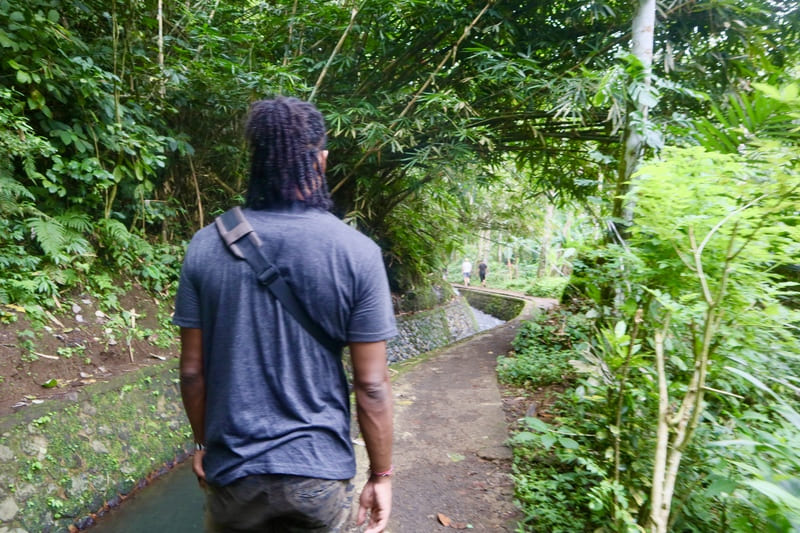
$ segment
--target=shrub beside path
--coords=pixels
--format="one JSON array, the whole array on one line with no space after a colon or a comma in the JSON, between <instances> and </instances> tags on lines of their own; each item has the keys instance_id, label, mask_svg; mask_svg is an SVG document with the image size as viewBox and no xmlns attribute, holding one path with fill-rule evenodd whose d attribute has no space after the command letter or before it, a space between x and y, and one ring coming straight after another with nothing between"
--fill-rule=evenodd
<instances>
[{"instance_id":1,"label":"shrub beside path","mask_svg":"<svg viewBox=\"0 0 800 533\"><path fill-rule=\"evenodd\" d=\"M515 320L447 347L418 362L413 362L392 381L395 400L394 504L388 532L393 533L426 533L460 529L493 532L512 532L521 516L513 503L513 483L510 477L512 452L506 445L508 432L495 370L496 358L508 352L521 320L530 317L536 307L546 308L555 305L555 300L526 298L526 307ZM360 446L359 471L365 471L367 461L365 451ZM361 479L355 485L361 487Z\"/></svg>"}]
</instances>

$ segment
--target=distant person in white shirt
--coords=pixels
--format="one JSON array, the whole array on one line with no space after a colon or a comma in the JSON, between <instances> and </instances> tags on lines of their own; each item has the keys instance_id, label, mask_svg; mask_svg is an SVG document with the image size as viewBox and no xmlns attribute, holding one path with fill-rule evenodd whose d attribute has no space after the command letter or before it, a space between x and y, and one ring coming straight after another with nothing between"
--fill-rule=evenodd
<instances>
[{"instance_id":1,"label":"distant person in white shirt","mask_svg":"<svg viewBox=\"0 0 800 533\"><path fill-rule=\"evenodd\" d=\"M469 259L465 259L462 265L462 269L464 280L464 285L469 286L472 267L472 263Z\"/></svg>"}]
</instances>

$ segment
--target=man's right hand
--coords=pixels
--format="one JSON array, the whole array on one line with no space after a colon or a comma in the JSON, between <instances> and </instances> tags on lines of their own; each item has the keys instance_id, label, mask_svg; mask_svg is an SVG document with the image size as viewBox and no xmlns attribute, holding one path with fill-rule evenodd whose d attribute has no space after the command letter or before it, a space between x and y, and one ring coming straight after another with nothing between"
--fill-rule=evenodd
<instances>
[{"instance_id":1,"label":"man's right hand","mask_svg":"<svg viewBox=\"0 0 800 533\"><path fill-rule=\"evenodd\" d=\"M353 384L356 401L357 418L365 443L371 469L376 466L385 470L376 470L388 474L393 470L391 466L393 431L392 400L391 385L388 372L385 341L371 343L363 342L350 342L350 348L353 370ZM370 517L368 528L364 533L382 533L387 526L391 510L392 488L392 481L389 475L378 476L372 474L361 492L358 516L358 525L364 524L369 511Z\"/></svg>"},{"instance_id":2,"label":"man's right hand","mask_svg":"<svg viewBox=\"0 0 800 533\"><path fill-rule=\"evenodd\" d=\"M381 533L386 529L391 511L392 493L392 482L390 477L373 477L365 484L360 496L357 523L359 526L365 522L368 511L370 517L368 527L363 533Z\"/></svg>"}]
</instances>

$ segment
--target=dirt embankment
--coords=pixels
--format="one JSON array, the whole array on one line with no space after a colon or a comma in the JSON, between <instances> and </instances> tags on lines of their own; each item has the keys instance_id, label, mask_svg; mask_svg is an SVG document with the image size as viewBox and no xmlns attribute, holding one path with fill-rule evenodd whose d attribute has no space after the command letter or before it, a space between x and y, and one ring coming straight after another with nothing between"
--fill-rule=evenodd
<instances>
[{"instance_id":1,"label":"dirt embankment","mask_svg":"<svg viewBox=\"0 0 800 533\"><path fill-rule=\"evenodd\" d=\"M0 305L0 417L48 399L67 396L84 386L177 356L177 332L162 328L159 322L159 306L163 304L139 287L135 286L119 298L116 312L110 311L95 298L87 295L77 295L59 302L58 309L44 313L41 325L35 327L21 307L10 305Z\"/></svg>"}]
</instances>

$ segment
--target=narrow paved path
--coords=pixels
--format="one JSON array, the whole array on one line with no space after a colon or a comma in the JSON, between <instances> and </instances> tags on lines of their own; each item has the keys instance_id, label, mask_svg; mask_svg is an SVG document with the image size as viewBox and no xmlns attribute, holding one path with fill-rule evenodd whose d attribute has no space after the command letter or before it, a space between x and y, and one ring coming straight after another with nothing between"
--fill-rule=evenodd
<instances>
[{"instance_id":1,"label":"narrow paved path","mask_svg":"<svg viewBox=\"0 0 800 533\"><path fill-rule=\"evenodd\" d=\"M394 507L388 531L392 533L418 533L439 532L459 528L490 532L511 532L520 516L513 503L513 484L510 478L511 450L505 445L508 435L495 369L497 357L509 351L520 320L529 316L535 307L547 307L552 302L529 299L525 309L516 320L447 347L398 375L393 382L395 401L395 444L394 461L397 470L394 487ZM439 513L453 522L449 528L439 523ZM358 459L365 461L364 453Z\"/></svg>"}]
</instances>

